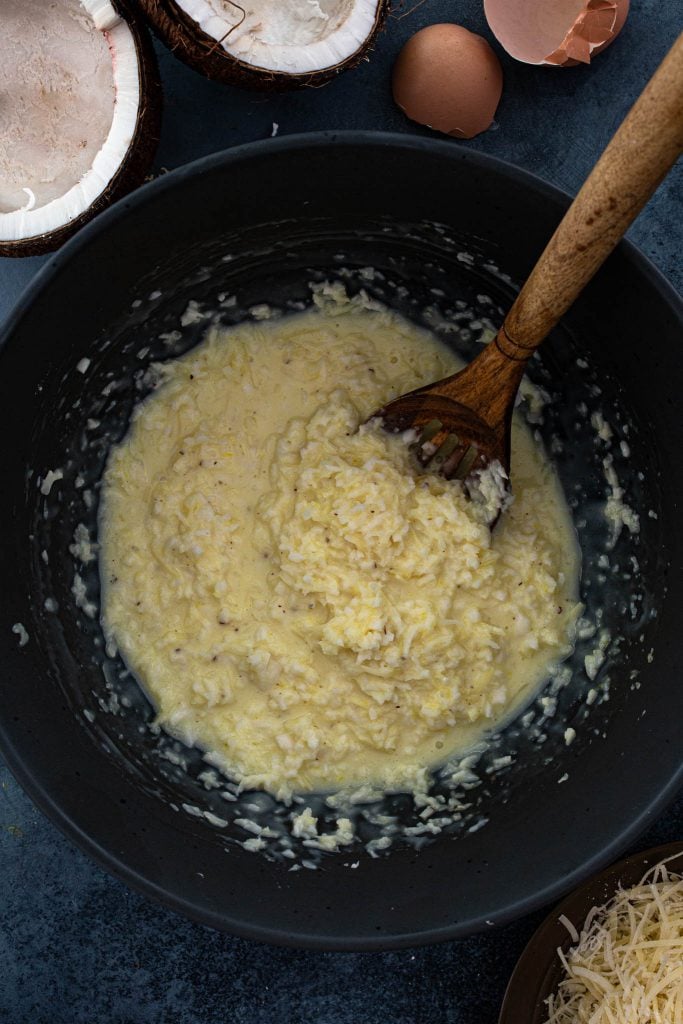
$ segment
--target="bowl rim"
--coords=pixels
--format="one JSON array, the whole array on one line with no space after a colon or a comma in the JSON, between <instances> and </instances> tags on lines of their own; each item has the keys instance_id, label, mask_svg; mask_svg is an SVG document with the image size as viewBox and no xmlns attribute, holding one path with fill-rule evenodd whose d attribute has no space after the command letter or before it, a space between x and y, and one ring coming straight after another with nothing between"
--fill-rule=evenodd
<instances>
[{"instance_id":1,"label":"bowl rim","mask_svg":"<svg viewBox=\"0 0 683 1024\"><path fill-rule=\"evenodd\" d=\"M574 196L544 178L513 163L480 151L468 148L457 142L395 132L348 130L305 132L254 141L227 148L186 163L142 184L131 193L115 202L77 232L41 267L25 287L0 328L0 349L25 311L49 284L70 258L87 246L92 238L103 232L126 211L144 205L151 193L162 193L188 178L225 164L236 163L267 152L274 153L330 146L353 146L370 144L451 155L455 152L462 161L498 172L568 207ZM678 315L683 317L683 297L649 258L629 239L623 238L615 249L627 256L664 297Z\"/></svg>"},{"instance_id":2,"label":"bowl rim","mask_svg":"<svg viewBox=\"0 0 683 1024\"><path fill-rule=\"evenodd\" d=\"M516 964L507 986L497 1024L519 1024L520 1020L532 1024L542 1024L547 1019L543 1015L544 1000L556 986L562 972L557 962L557 947L568 949L572 944L571 937L559 918L564 915L579 931L591 906L604 904L614 893L620 883L630 886L636 884L648 868L669 857L680 859L679 871L683 871L683 839L634 853L592 876L567 896L550 913L533 934Z\"/></svg>"},{"instance_id":3,"label":"bowl rim","mask_svg":"<svg viewBox=\"0 0 683 1024\"><path fill-rule=\"evenodd\" d=\"M0 329L0 353L27 311L69 263L79 253L120 218L144 206L150 197L178 187L183 181L218 167L240 164L268 152L269 156L312 148L374 146L394 150L427 152L497 173L565 208L571 203L571 195L519 166L451 141L379 131L326 131L289 135L242 144L197 159L147 183L97 216L50 258L24 290ZM85 832L16 751L11 737L11 724L0 719L0 752L17 781L40 810L73 842L105 870L137 891L198 922L248 938L279 945L326 950L375 950L400 948L444 941L487 930L493 922L482 915L452 924L417 931L374 936L362 934L340 938L302 932L291 934L280 929L251 924L221 912L212 914L198 909L181 895L170 892L128 865L116 854L115 843L109 849ZM506 904L495 915L495 925L505 924L553 902L613 859L645 830L655 816L675 797L683 782L683 762L653 799L630 824L575 869L531 895ZM631 241L622 240L616 248L661 296L663 302L683 325L683 298L654 265Z\"/></svg>"}]
</instances>

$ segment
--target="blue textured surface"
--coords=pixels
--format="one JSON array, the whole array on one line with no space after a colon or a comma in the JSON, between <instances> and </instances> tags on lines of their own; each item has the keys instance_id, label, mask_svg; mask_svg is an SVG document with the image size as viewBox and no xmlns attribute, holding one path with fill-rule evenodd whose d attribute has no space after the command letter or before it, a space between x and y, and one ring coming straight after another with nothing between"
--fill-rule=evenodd
<instances>
[{"instance_id":1,"label":"blue textured surface","mask_svg":"<svg viewBox=\"0 0 683 1024\"><path fill-rule=\"evenodd\" d=\"M542 913L485 935L425 949L383 954L318 954L266 947L216 933L190 923L124 888L75 850L32 805L4 767L0 767L0 1017L7 1024L218 1024L387 1024L494 1024L510 972ZM574 193L629 106L683 24L683 0L634 0L632 13L619 40L590 67L561 70L525 67L502 55L506 88L493 130L466 144L519 164ZM424 24L453 19L488 37L480 0L429 0L407 14L415 0L397 4L370 62L322 89L272 98L240 92L202 79L158 47L167 104L156 170L171 169L194 158L242 142L269 137L275 121L280 135L307 130L354 128L420 132L395 109L390 98L390 66L403 41ZM676 168L632 229L631 237L679 289L683 289L683 166ZM45 258L0 261L0 319L4 316ZM638 843L639 848L683 837L683 801L681 797Z\"/></svg>"}]
</instances>

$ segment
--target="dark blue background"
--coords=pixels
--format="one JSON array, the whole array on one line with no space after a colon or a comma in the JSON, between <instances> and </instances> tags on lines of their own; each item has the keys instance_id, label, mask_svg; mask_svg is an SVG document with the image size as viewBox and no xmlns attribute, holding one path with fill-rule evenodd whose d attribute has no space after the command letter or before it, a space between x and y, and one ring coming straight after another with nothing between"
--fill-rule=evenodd
<instances>
[{"instance_id":1,"label":"dark blue background","mask_svg":"<svg viewBox=\"0 0 683 1024\"><path fill-rule=\"evenodd\" d=\"M513 965L543 913L485 935L429 948L382 954L318 954L261 946L196 926L124 888L74 849L33 806L0 763L0 1021L11 1024L304 1024L493 1024ZM683 23L683 0L632 0L632 12L618 41L591 66L563 70L529 67L513 62L498 48L505 74L505 90L493 129L467 144L520 165L574 193ZM416 0L394 1L394 12L369 61L322 89L275 97L245 93L203 80L158 46L166 103L156 173L228 146L269 137L275 121L281 134L320 129L381 129L419 133L391 103L390 67L404 40L424 24L452 19L489 37L480 0L428 0L409 12ZM632 230L631 237L679 289L683 289L683 165L668 177ZM0 319L5 315L45 258L0 261ZM639 848L683 837L683 797L639 841Z\"/></svg>"}]
</instances>

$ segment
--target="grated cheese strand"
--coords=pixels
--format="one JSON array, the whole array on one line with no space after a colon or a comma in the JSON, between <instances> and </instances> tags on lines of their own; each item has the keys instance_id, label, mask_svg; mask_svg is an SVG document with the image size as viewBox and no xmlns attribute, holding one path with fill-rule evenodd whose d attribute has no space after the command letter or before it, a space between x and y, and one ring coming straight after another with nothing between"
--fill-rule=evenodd
<instances>
[{"instance_id":1,"label":"grated cheese strand","mask_svg":"<svg viewBox=\"0 0 683 1024\"><path fill-rule=\"evenodd\" d=\"M563 916L558 919L566 926L574 945L566 952L558 948L558 955L564 968L564 976L557 990L546 1000L548 1015L545 1024L683 1024L683 876L670 871L666 865L676 857L664 860L648 871L637 885L627 889L619 888L611 900L602 906L591 908L579 935L571 922Z\"/></svg>"}]
</instances>

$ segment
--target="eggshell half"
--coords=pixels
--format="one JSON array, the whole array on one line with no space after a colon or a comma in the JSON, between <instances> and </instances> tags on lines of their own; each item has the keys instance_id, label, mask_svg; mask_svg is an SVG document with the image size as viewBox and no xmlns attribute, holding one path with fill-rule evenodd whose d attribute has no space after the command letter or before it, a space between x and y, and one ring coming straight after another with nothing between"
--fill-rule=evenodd
<instances>
[{"instance_id":1,"label":"eggshell half","mask_svg":"<svg viewBox=\"0 0 683 1024\"><path fill-rule=\"evenodd\" d=\"M484 9L490 28L498 40L510 55L523 62L540 65L571 66L581 63L590 63L592 57L603 50L611 43L623 26L629 10L629 0L484 0Z\"/></svg>"},{"instance_id":2,"label":"eggshell half","mask_svg":"<svg viewBox=\"0 0 683 1024\"><path fill-rule=\"evenodd\" d=\"M459 138L470 138L486 130L492 123L502 92L503 77L500 62L485 39L456 24L435 24L420 30L405 44L394 65L392 85L394 100L409 118L434 130Z\"/></svg>"}]
</instances>

